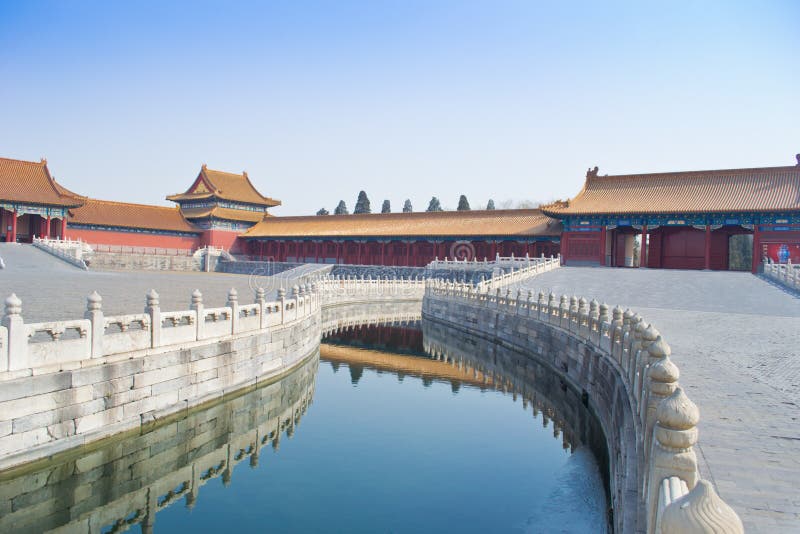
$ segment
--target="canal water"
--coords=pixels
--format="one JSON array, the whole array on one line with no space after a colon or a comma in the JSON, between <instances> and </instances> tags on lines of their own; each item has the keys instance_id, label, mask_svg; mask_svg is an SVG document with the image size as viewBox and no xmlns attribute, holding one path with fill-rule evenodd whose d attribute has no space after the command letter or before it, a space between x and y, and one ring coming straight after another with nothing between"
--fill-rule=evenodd
<instances>
[{"instance_id":1,"label":"canal water","mask_svg":"<svg viewBox=\"0 0 800 534\"><path fill-rule=\"evenodd\" d=\"M420 337L407 329L385 329L377 337L337 338L284 379L160 426L15 472L0 474L0 532L42 532L60 527L69 532L484 532L606 532L608 514L603 469L590 416L571 405L559 412L559 402L581 405L580 398L553 381L536 392L533 381L513 380L487 365L434 359L416 354ZM352 346L380 344L381 350Z\"/></svg>"}]
</instances>

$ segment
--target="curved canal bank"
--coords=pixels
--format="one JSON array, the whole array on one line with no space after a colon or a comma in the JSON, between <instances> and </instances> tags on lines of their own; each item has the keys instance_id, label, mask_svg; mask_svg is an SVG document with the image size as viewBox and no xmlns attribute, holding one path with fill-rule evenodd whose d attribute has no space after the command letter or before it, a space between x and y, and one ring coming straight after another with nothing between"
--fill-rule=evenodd
<instances>
[{"instance_id":1,"label":"curved canal bank","mask_svg":"<svg viewBox=\"0 0 800 534\"><path fill-rule=\"evenodd\" d=\"M141 528L144 533L219 529L295 531L374 532L378 525L399 532L446 531L473 532L548 532L557 527L573 532L601 532L607 506L600 471L590 451L571 431L575 400L563 396L558 382L545 386L549 392L511 388L512 378L474 376L471 371L429 358L322 344L321 364L315 355L280 380L192 412L178 420L164 420L139 433L121 436L0 476L0 530L25 533L55 531L105 532ZM412 368L422 365L426 374L418 376Z\"/></svg>"}]
</instances>

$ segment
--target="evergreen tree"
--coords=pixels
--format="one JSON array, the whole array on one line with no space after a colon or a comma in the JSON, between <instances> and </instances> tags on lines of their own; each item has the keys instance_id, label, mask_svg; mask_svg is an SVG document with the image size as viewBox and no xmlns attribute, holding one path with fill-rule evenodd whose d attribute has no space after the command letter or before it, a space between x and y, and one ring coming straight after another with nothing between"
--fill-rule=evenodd
<instances>
[{"instance_id":1,"label":"evergreen tree","mask_svg":"<svg viewBox=\"0 0 800 534\"><path fill-rule=\"evenodd\" d=\"M316 212L316 215L319 216L329 215L329 212L324 207L322 208Z\"/></svg>"},{"instance_id":2,"label":"evergreen tree","mask_svg":"<svg viewBox=\"0 0 800 534\"><path fill-rule=\"evenodd\" d=\"M457 211L467 211L471 210L469 203L465 195L461 195L458 202Z\"/></svg>"},{"instance_id":3,"label":"evergreen tree","mask_svg":"<svg viewBox=\"0 0 800 534\"><path fill-rule=\"evenodd\" d=\"M438 212L443 211L440 202L438 198L434 196L430 201L429 205L426 211L429 212Z\"/></svg>"},{"instance_id":4,"label":"evergreen tree","mask_svg":"<svg viewBox=\"0 0 800 534\"><path fill-rule=\"evenodd\" d=\"M359 192L356 204L353 213L356 214L367 214L371 213L370 202L364 190Z\"/></svg>"},{"instance_id":5,"label":"evergreen tree","mask_svg":"<svg viewBox=\"0 0 800 534\"><path fill-rule=\"evenodd\" d=\"M335 209L334 214L337 215L344 215L349 214L349 212L344 201L345 200L340 200L340 201Z\"/></svg>"},{"instance_id":6,"label":"evergreen tree","mask_svg":"<svg viewBox=\"0 0 800 534\"><path fill-rule=\"evenodd\" d=\"M486 209L487 210L495 210L495 204L493 200L494 199L490 199L487 204Z\"/></svg>"},{"instance_id":7,"label":"evergreen tree","mask_svg":"<svg viewBox=\"0 0 800 534\"><path fill-rule=\"evenodd\" d=\"M381 209L381 213L391 213L391 208L390 201L387 199L383 201L383 204Z\"/></svg>"},{"instance_id":8,"label":"evergreen tree","mask_svg":"<svg viewBox=\"0 0 800 534\"><path fill-rule=\"evenodd\" d=\"M402 211L404 212L402 213L409 213L413 212L412 204L411 203L410 199L406 199L404 203Z\"/></svg>"}]
</instances>

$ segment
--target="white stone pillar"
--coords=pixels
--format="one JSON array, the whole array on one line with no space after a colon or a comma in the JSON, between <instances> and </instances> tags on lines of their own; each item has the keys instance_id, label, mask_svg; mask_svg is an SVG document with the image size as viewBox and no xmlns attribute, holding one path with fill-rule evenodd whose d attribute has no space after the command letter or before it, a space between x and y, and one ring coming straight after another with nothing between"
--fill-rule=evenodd
<instances>
[{"instance_id":1,"label":"white stone pillar","mask_svg":"<svg viewBox=\"0 0 800 534\"><path fill-rule=\"evenodd\" d=\"M203 298L202 294L199 289L195 289L191 295L191 304L190 309L194 310L196 314L196 339L199 340L204 339L205 335L204 332L205 322Z\"/></svg>"},{"instance_id":2,"label":"white stone pillar","mask_svg":"<svg viewBox=\"0 0 800 534\"><path fill-rule=\"evenodd\" d=\"M699 421L699 410L678 386L673 393L659 404L656 413L657 422L654 427L654 443L650 458L648 472L648 485L646 497L648 534L655 534L655 529L661 481L672 476L676 476L685 481L690 490L694 488L698 480L697 458L693 448L698 438L698 432L696 426Z\"/></svg>"},{"instance_id":3,"label":"white stone pillar","mask_svg":"<svg viewBox=\"0 0 800 534\"><path fill-rule=\"evenodd\" d=\"M22 302L13 292L5 301L5 314L2 321L2 325L6 327L8 332L8 352L6 356L0 360L0 371L7 370L11 371L28 368L28 357L27 353L28 343L28 338L23 318L21 314Z\"/></svg>"},{"instance_id":4,"label":"white stone pillar","mask_svg":"<svg viewBox=\"0 0 800 534\"><path fill-rule=\"evenodd\" d=\"M104 315L102 311L102 297L95 291L87 297L87 309L83 318L90 320L91 342L91 358L97 358L103 356L103 337L105 328L104 319Z\"/></svg>"},{"instance_id":5,"label":"white stone pillar","mask_svg":"<svg viewBox=\"0 0 800 534\"><path fill-rule=\"evenodd\" d=\"M264 329L266 326L265 301L266 303L265 291L262 287L258 287L256 291L256 296L255 300L259 307L259 323L260 329Z\"/></svg>"},{"instance_id":6,"label":"white stone pillar","mask_svg":"<svg viewBox=\"0 0 800 534\"><path fill-rule=\"evenodd\" d=\"M155 348L161 345L161 319L158 293L153 288L146 294L146 300L145 313L149 315L151 320L151 347Z\"/></svg>"},{"instance_id":7,"label":"white stone pillar","mask_svg":"<svg viewBox=\"0 0 800 534\"><path fill-rule=\"evenodd\" d=\"M235 288L230 288L228 295L228 299L226 305L231 308L231 333L235 334L239 332L239 312L238 293Z\"/></svg>"}]
</instances>

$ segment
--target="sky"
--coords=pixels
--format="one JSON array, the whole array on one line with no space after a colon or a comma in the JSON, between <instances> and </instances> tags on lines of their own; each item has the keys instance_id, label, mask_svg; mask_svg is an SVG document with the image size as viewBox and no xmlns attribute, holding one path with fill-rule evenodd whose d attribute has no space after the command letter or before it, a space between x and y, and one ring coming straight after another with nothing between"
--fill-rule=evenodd
<instances>
[{"instance_id":1,"label":"sky","mask_svg":"<svg viewBox=\"0 0 800 534\"><path fill-rule=\"evenodd\" d=\"M311 215L323 206L331 212L341 198L352 211L358 192L365 189L375 212L386 198L398 212L407 197L419 212L437 195L445 208L454 209L463 193L476 209L492 198L497 204L570 198L580 192L587 168L598 165L602 174L792 165L800 148L800 1L549 2L503 0L283 1L267 2L157 1L121 2L0 0L0 156L36 161L45 156L52 174L67 188L93 198L168 205L164 197L187 189L205 162L211 169L246 172L261 194L282 200L274 215Z\"/></svg>"}]
</instances>

